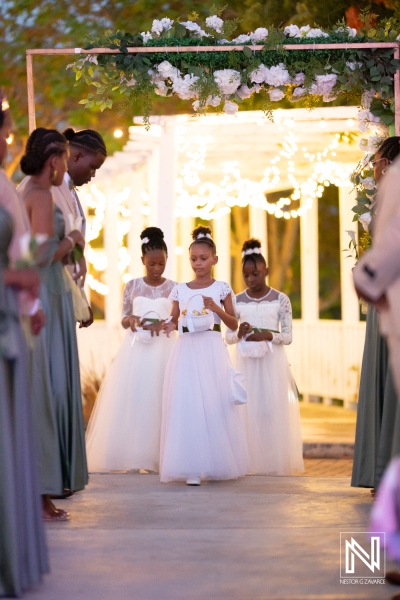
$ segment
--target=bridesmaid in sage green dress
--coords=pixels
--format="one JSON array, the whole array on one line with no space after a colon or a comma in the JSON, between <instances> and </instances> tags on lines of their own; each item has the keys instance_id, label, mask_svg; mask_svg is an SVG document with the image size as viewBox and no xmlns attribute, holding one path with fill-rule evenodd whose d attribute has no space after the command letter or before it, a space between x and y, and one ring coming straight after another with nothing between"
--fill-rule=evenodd
<instances>
[{"instance_id":1,"label":"bridesmaid in sage green dress","mask_svg":"<svg viewBox=\"0 0 400 600\"><path fill-rule=\"evenodd\" d=\"M369 305L367 314L366 333L359 392L353 467L351 485L355 487L370 487L373 494L378 487L383 473L392 457L400 453L400 409L390 369L387 344L385 339L379 333L379 316L374 307ZM373 163L375 179L378 185L388 166L400 152L400 137L391 137L384 141L375 154ZM369 227L373 230L373 219Z\"/></svg>"},{"instance_id":2,"label":"bridesmaid in sage green dress","mask_svg":"<svg viewBox=\"0 0 400 600\"><path fill-rule=\"evenodd\" d=\"M22 192L31 225L32 235L46 238L37 251L37 257L41 270L42 283L40 297L46 317L46 324L36 341L33 353L32 385L34 390L40 473L42 492L44 496L44 519L49 520L66 520L69 516L63 511L56 511L48 495L61 495L64 489L75 491L82 490L88 481L83 423L79 365L76 332L76 327L70 283L62 262L76 244L84 248L84 241L80 232L75 230L65 237L62 212L54 205L51 193L51 185L61 185L67 166L67 141L58 131L39 128L32 133L27 143L25 154L21 160L21 168L24 173L31 176Z\"/></svg>"},{"instance_id":3,"label":"bridesmaid in sage green dress","mask_svg":"<svg viewBox=\"0 0 400 600\"><path fill-rule=\"evenodd\" d=\"M13 222L11 216L1 207L2 190L0 186L0 596L20 596L24 591L40 582L42 575L48 571L47 553L44 535L34 442L31 399L28 372L28 350L19 322L17 290L23 290L33 299L38 294L40 281L37 272L32 269L17 270L8 268L8 250L13 234ZM4 157L8 132L5 132L3 103L0 97L0 164ZM0 174L3 181L7 178L2 170Z\"/></svg>"}]
</instances>

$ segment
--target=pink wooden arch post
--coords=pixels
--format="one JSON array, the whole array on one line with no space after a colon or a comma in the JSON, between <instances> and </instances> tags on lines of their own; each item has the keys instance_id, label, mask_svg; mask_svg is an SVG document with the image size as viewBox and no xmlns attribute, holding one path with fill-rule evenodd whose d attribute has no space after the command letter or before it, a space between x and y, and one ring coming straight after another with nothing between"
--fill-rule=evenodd
<instances>
[{"instance_id":1,"label":"pink wooden arch post","mask_svg":"<svg viewBox=\"0 0 400 600\"><path fill-rule=\"evenodd\" d=\"M36 128L35 107L34 87L33 68L33 55L60 55L83 54L115 54L120 52L116 50L105 48L94 48L89 50L85 50L80 48L67 48L65 49L30 49L26 50L27 72L28 104L29 124L29 131L31 132ZM400 59L400 42L373 42L369 43L348 43L326 44L310 44L282 45L285 50L300 50L311 51L320 50L341 49L394 48L394 59ZM400 136L400 72L398 69L394 77L395 135ZM241 45L233 45L231 46L192 46L184 47L184 52L216 52L237 50L242 51L245 46ZM135 54L140 53L179 53L183 49L175 46L173 47L149 47L127 48L127 52ZM264 46L258 45L250 47L254 50L262 50Z\"/></svg>"}]
</instances>

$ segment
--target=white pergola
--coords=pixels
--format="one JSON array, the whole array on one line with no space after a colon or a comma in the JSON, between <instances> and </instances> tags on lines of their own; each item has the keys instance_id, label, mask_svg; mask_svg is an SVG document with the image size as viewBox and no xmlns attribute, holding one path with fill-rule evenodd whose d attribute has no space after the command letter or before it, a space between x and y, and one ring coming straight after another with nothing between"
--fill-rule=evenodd
<instances>
[{"instance_id":1,"label":"white pergola","mask_svg":"<svg viewBox=\"0 0 400 600\"><path fill-rule=\"evenodd\" d=\"M202 180L219 185L224 163L236 161L242 178L260 181L266 168L281 149L286 135L294 135L299 150L295 158L297 176L306 179L316 166L306 155L322 153L339 132L357 132L357 107L332 107L308 111L304 109L279 110L271 123L259 112L240 112L234 116L208 116L199 118L184 115L152 117L150 132L138 123L130 129L130 139L122 151L107 159L95 180L96 188L106 197L104 250L107 260L104 277L108 290L105 300L106 319L80 334L81 354L84 362L89 362L94 352L98 360L102 352L104 365L109 361L120 338L121 273L114 267L120 259L120 242L116 234L121 217L118 199L122 197L129 212L128 254L130 276L142 276L139 234L146 225L155 225L163 228L170 253L166 275L181 282L192 278L187 252L194 221L192 216L177 216L177 179L181 177L188 160L187 152L181 152L183 144L196 149L207 139L207 150L199 176ZM295 341L289 352L299 388L305 395L314 394L329 398L342 398L348 403L355 399L363 342L364 324L359 322L359 304L353 289L351 274L353 263L341 250L349 245L346 230L355 228L351 208L355 202L348 183L339 188L340 227L341 235L340 245L342 321L319 321L318 276L318 204L317 200L300 218L302 319L295 322ZM230 216L227 212L212 221L212 225L219 256L215 277L230 281ZM338 145L326 158L351 171L362 155L357 143ZM249 208L250 235L261 239L267 249L267 231L265 210L250 203ZM281 173L280 181L270 191L287 190L292 186L285 173Z\"/></svg>"}]
</instances>

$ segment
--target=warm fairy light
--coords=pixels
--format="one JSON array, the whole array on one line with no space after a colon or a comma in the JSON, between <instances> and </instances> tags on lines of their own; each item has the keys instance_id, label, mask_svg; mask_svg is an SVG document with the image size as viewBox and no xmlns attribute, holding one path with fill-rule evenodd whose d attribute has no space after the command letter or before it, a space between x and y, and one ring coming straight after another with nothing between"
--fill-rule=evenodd
<instances>
[{"instance_id":1,"label":"warm fairy light","mask_svg":"<svg viewBox=\"0 0 400 600\"><path fill-rule=\"evenodd\" d=\"M116 129L114 132L114 137L117 138L121 138L123 135L123 131L120 129Z\"/></svg>"},{"instance_id":2,"label":"warm fairy light","mask_svg":"<svg viewBox=\"0 0 400 600\"><path fill-rule=\"evenodd\" d=\"M189 142L185 135L186 129L183 125L177 126L178 151L187 158L176 181L176 217L199 217L205 220L214 219L230 211L231 207L251 205L265 210L277 218L296 218L311 208L314 200L322 196L323 189L331 184L338 186L350 186L349 179L351 168L327 158L328 154L332 157L336 156L335 150L339 144L340 134L334 135L327 147L321 152L311 154L306 147L299 148L293 131L294 121L287 119L283 120L278 113L274 121L286 130L279 153L270 160L270 164L266 167L262 181L254 181L242 177L238 161L223 162L221 181L217 184L201 181L200 172L204 170L208 144L213 140L208 136L196 137L189 148ZM276 190L282 180L288 180L293 190L289 198L280 198L277 203L268 203L268 192ZM299 181L299 177L296 173L296 158L300 153L300 163L305 160L313 166L313 174L305 181ZM291 208L292 201L299 201L301 206L297 209ZM323 129L328 125L323 118L321 122ZM198 188L192 192L186 188Z\"/></svg>"}]
</instances>

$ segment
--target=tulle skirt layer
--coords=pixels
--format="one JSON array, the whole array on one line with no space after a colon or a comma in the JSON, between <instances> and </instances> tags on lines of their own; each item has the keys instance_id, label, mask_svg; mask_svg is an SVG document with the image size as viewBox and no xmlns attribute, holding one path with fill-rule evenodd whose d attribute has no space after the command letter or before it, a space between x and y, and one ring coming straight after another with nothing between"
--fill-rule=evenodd
<instances>
[{"instance_id":1,"label":"tulle skirt layer","mask_svg":"<svg viewBox=\"0 0 400 600\"><path fill-rule=\"evenodd\" d=\"M174 336L167 338L163 333L148 344L137 340L132 332L128 330L117 353L107 372L98 395L86 436L89 471L93 472L136 469L159 470L161 411L163 383L166 364L175 340Z\"/></svg>"},{"instance_id":2,"label":"tulle skirt layer","mask_svg":"<svg viewBox=\"0 0 400 600\"><path fill-rule=\"evenodd\" d=\"M167 366L164 385L160 469L161 481L184 480L191 477L220 480L232 479L245 475L248 469L248 456L245 432L240 414L244 407L233 404L229 380L231 363L226 347L219 332L186 333L180 336L173 349Z\"/></svg>"},{"instance_id":3,"label":"tulle skirt layer","mask_svg":"<svg viewBox=\"0 0 400 600\"><path fill-rule=\"evenodd\" d=\"M245 375L244 386L247 392L248 400L241 413L246 431L249 451L249 472L255 474L287 475L304 471L300 417L297 391L283 346L274 345L272 351L260 358L243 358L235 348L233 362L237 369Z\"/></svg>"}]
</instances>

